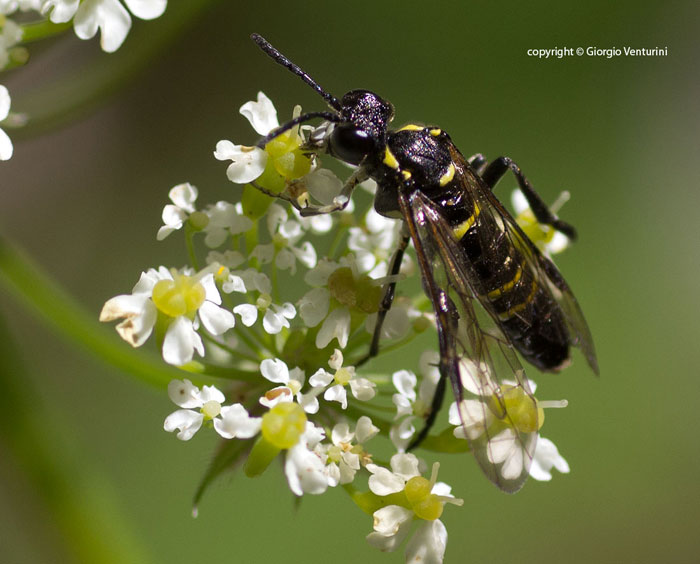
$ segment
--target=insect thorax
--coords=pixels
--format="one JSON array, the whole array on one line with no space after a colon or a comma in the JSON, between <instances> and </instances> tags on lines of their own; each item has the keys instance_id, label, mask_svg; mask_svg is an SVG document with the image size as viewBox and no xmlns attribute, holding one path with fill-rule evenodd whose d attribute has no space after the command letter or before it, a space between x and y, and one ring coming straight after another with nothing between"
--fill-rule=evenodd
<instances>
[{"instance_id":1,"label":"insect thorax","mask_svg":"<svg viewBox=\"0 0 700 564\"><path fill-rule=\"evenodd\" d=\"M410 124L396 131L389 132L384 150L368 168L369 174L378 184L375 206L377 213L393 217L398 210L398 190L400 186L410 189L419 189L432 199L450 197L455 170L449 150L447 135L438 128Z\"/></svg>"}]
</instances>

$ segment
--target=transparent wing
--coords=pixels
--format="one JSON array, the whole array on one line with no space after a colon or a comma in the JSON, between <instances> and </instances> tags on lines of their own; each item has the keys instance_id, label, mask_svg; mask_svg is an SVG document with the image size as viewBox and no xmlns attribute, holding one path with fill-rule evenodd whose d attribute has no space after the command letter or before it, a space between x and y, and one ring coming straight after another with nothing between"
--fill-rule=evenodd
<instances>
[{"instance_id":1,"label":"transparent wing","mask_svg":"<svg viewBox=\"0 0 700 564\"><path fill-rule=\"evenodd\" d=\"M566 336L569 345L580 349L593 371L598 374L598 366L592 337L578 302L557 267L533 244L514 219L467 163L463 156L454 145L450 143L450 152L456 168L456 175L470 198L477 203L481 211L478 221L485 223L494 222L500 226L499 236L510 238L511 245L520 251L524 261L524 266L532 272L534 278L540 282L540 287L548 292L551 298L559 307L564 319L568 332ZM476 230L482 237L482 247L487 248L495 243L486 239L492 234L488 229ZM489 305L486 301L483 306L489 311Z\"/></svg>"},{"instance_id":2,"label":"transparent wing","mask_svg":"<svg viewBox=\"0 0 700 564\"><path fill-rule=\"evenodd\" d=\"M400 195L400 201L423 275L424 288L433 305L436 314L440 351L440 370L443 377L450 380L456 401L453 411L457 411L460 433L467 439L479 465L488 478L501 489L511 493L521 488L527 478L536 444L539 415L535 400L513 347L499 329L492 316L484 313L481 307L474 308L474 300L478 300L477 277L472 264L453 236L452 231L434 203L418 190L408 195Z\"/></svg>"}]
</instances>

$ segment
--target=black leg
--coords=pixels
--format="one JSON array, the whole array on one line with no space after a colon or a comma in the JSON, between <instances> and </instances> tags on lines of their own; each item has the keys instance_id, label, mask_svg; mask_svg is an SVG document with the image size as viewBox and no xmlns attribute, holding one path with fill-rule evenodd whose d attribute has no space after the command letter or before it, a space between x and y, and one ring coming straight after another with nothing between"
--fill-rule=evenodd
<instances>
[{"instance_id":1,"label":"black leg","mask_svg":"<svg viewBox=\"0 0 700 564\"><path fill-rule=\"evenodd\" d=\"M536 218L539 223L551 226L573 240L577 237L575 228L569 224L559 219L550 210L526 178L517 164L509 158L501 156L483 168L480 176L492 190L495 185L504 175L508 170L512 171Z\"/></svg>"},{"instance_id":2,"label":"black leg","mask_svg":"<svg viewBox=\"0 0 700 564\"><path fill-rule=\"evenodd\" d=\"M482 168L487 164L487 160L483 154L477 153L468 158L467 161L469 164L481 174Z\"/></svg>"},{"instance_id":3,"label":"black leg","mask_svg":"<svg viewBox=\"0 0 700 564\"><path fill-rule=\"evenodd\" d=\"M370 347L368 354L355 365L360 366L378 354L382 327L387 313L390 309L395 296L396 278L399 273L404 253L410 239L408 232L404 226L399 244L392 257L389 267L388 276L393 280L385 286L384 293L378 309L376 322Z\"/></svg>"}]
</instances>

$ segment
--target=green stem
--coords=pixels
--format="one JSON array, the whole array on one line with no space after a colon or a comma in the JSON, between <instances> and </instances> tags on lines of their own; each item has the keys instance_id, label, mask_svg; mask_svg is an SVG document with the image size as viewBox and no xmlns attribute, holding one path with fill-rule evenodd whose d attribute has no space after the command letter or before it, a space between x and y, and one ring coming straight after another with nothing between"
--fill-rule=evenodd
<instances>
[{"instance_id":1,"label":"green stem","mask_svg":"<svg viewBox=\"0 0 700 564\"><path fill-rule=\"evenodd\" d=\"M152 562L141 543L141 539L134 535L133 527L121 512L118 493L97 469L83 444L77 444L76 433L51 406L43 405L40 398L42 394L32 389L31 380L17 353L17 347L5 325L4 320L0 319L0 389L0 446L4 465L18 465L37 495L31 498L43 505L39 508L32 506L37 518L45 520L47 527L53 528L50 540L41 538L44 527L32 522L33 539L39 547L49 542L47 561L65 561L95 564L119 564L125 562ZM24 507L19 513L25 513L28 509Z\"/></svg>"},{"instance_id":2,"label":"green stem","mask_svg":"<svg viewBox=\"0 0 700 564\"><path fill-rule=\"evenodd\" d=\"M252 337L255 336L255 333L248 329L242 328L237 325L234 328L235 334L247 345L250 350L258 353L258 357L254 362L260 362L265 356L266 350L261 350L260 351L260 347ZM262 343L260 343L264 349L267 347Z\"/></svg>"},{"instance_id":3,"label":"green stem","mask_svg":"<svg viewBox=\"0 0 700 564\"><path fill-rule=\"evenodd\" d=\"M60 335L85 348L96 356L130 374L139 380L163 389L173 378L191 377L190 374L167 365L160 359L143 352L129 349L112 331L98 322L96 314L88 313L35 263L22 252L0 235L0 282L21 301L42 321L56 330Z\"/></svg>"},{"instance_id":4,"label":"green stem","mask_svg":"<svg viewBox=\"0 0 700 564\"><path fill-rule=\"evenodd\" d=\"M338 248L349 228L346 226L341 226L335 230L334 237L327 253L327 256L336 260L340 257L335 256L336 252L338 252Z\"/></svg>"},{"instance_id":5,"label":"green stem","mask_svg":"<svg viewBox=\"0 0 700 564\"><path fill-rule=\"evenodd\" d=\"M49 20L42 21L24 24L22 26L23 33L22 38L22 43L24 44L52 37L61 33L71 28L74 23L71 21L63 23L54 23Z\"/></svg>"},{"instance_id":6,"label":"green stem","mask_svg":"<svg viewBox=\"0 0 700 564\"><path fill-rule=\"evenodd\" d=\"M198 261L194 247L193 237L194 231L189 222L185 222L185 242L188 255L192 266L196 272L200 270Z\"/></svg>"},{"instance_id":7,"label":"green stem","mask_svg":"<svg viewBox=\"0 0 700 564\"><path fill-rule=\"evenodd\" d=\"M205 332L199 332L200 336L205 340L210 343L227 352L233 356L239 358L245 359L255 363L259 363L260 359L256 356L244 352L238 349L229 346L221 342L212 336Z\"/></svg>"}]
</instances>

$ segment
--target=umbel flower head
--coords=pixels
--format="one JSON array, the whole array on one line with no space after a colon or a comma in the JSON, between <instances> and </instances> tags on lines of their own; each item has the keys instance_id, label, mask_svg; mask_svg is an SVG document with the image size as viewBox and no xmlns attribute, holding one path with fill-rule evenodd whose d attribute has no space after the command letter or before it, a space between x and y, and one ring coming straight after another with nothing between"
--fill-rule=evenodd
<instances>
[{"instance_id":1,"label":"umbel flower head","mask_svg":"<svg viewBox=\"0 0 700 564\"><path fill-rule=\"evenodd\" d=\"M395 355L391 374L378 372L367 355L378 317L385 315L379 354L410 344L419 333L435 329L435 317L424 296L401 288L390 312L381 311L385 286L411 273L411 261L399 272L388 268L401 232L392 221L374 213L370 196L360 193L354 205L358 212L333 214L316 223L297 212L312 201L328 206L340 192L343 183L307 153L308 139L323 134L303 126L290 129L262 148L219 141L214 157L228 163L226 175L236 185L232 200L200 205L200 190L186 181L170 189L157 240L183 236L191 266L148 269L131 291L106 301L99 319L117 322L118 335L137 348L153 336L165 362L188 372L168 385L168 395L177 408L164 419L163 428L183 441L193 440L197 433L214 431L225 444L217 450L204 483L230 468L242 468L247 477L259 476L275 461L281 462L288 487L294 496L319 495L339 486L374 520L366 541L383 552L404 549L407 562L442 563L449 535L441 518L446 505L462 506L446 484L437 481L438 461L430 466L405 451L433 409L433 398L441 378L439 354L434 349L419 356L408 346ZM473 374L495 382L487 370L465 357L460 362L466 399L449 407L449 428L425 438L434 452L467 451L466 442L492 436L486 463L497 465L504 476L527 469L535 480L551 480L553 467L565 474L569 466L551 441L540 437L533 452L524 450L518 436L525 432L537 436L544 421L543 408L564 406L566 402L542 402L534 399L534 382L481 386ZM273 104L260 92L256 101L245 103L239 111L262 137L280 125ZM531 465L523 457L532 454Z\"/></svg>"}]
</instances>

